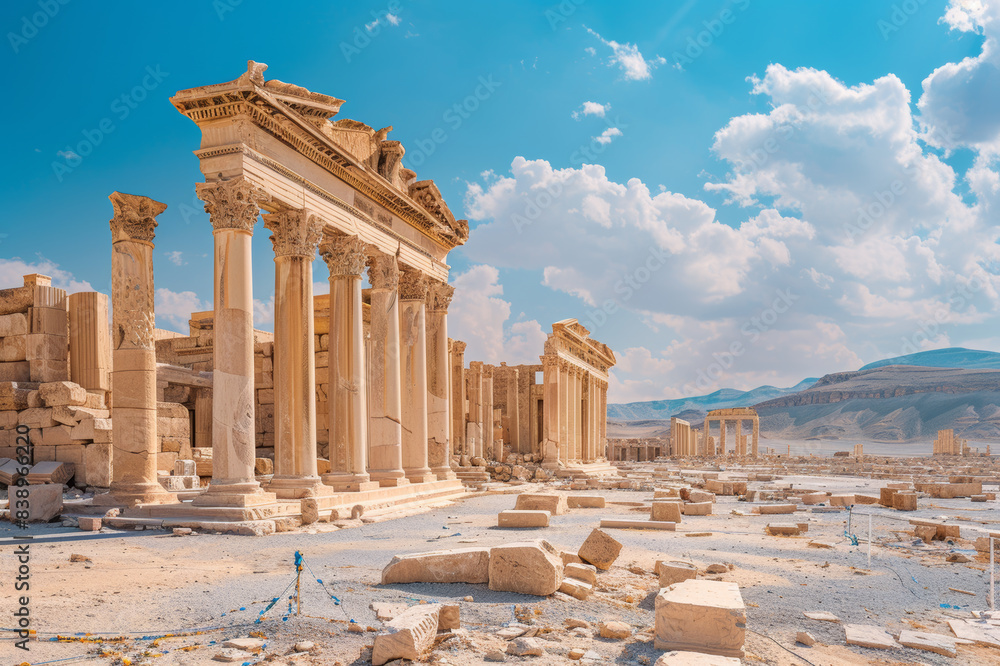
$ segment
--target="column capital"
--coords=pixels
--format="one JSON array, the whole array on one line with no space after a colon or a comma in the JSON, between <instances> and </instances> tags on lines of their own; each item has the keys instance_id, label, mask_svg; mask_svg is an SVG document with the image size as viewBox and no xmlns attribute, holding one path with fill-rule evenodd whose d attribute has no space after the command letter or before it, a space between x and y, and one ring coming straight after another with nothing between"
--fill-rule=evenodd
<instances>
[{"instance_id":1,"label":"column capital","mask_svg":"<svg viewBox=\"0 0 1000 666\"><path fill-rule=\"evenodd\" d=\"M460 354L464 354L467 346L466 342L458 340L450 339L450 341L453 353Z\"/></svg>"},{"instance_id":2,"label":"column capital","mask_svg":"<svg viewBox=\"0 0 1000 666\"><path fill-rule=\"evenodd\" d=\"M209 183L196 183L196 196L203 201L205 210L210 216L210 221L215 231L230 229L245 231L251 233L259 215L261 204L269 201L270 197L266 191L241 176L236 178Z\"/></svg>"},{"instance_id":3,"label":"column capital","mask_svg":"<svg viewBox=\"0 0 1000 666\"><path fill-rule=\"evenodd\" d=\"M319 247L319 252L329 269L331 278L342 277L362 277L366 266L368 245L359 236L338 234L336 235L324 235Z\"/></svg>"},{"instance_id":4,"label":"column capital","mask_svg":"<svg viewBox=\"0 0 1000 666\"><path fill-rule=\"evenodd\" d=\"M398 288L399 284L399 267L396 255L384 253L376 250L368 257L369 273L369 279L373 289L381 289L394 290Z\"/></svg>"},{"instance_id":5,"label":"column capital","mask_svg":"<svg viewBox=\"0 0 1000 666\"><path fill-rule=\"evenodd\" d=\"M123 241L139 241L151 244L155 237L156 217L166 209L167 205L143 196L120 193L116 191L109 195L114 211L113 217L110 221L110 227L112 235L112 243Z\"/></svg>"},{"instance_id":6,"label":"column capital","mask_svg":"<svg viewBox=\"0 0 1000 666\"><path fill-rule=\"evenodd\" d=\"M324 225L323 221L318 216L304 209L297 209L264 215L265 227L272 232L271 240L276 257L298 257L311 259L315 256Z\"/></svg>"},{"instance_id":7,"label":"column capital","mask_svg":"<svg viewBox=\"0 0 1000 666\"><path fill-rule=\"evenodd\" d=\"M405 269L400 272L399 287L399 294L400 300L418 300L423 301L427 298L429 286L429 282L427 277L422 271L411 269Z\"/></svg>"},{"instance_id":8,"label":"column capital","mask_svg":"<svg viewBox=\"0 0 1000 666\"><path fill-rule=\"evenodd\" d=\"M427 298L427 310L437 312L447 312L455 292L455 288L447 283L432 280L430 283L429 292Z\"/></svg>"}]
</instances>

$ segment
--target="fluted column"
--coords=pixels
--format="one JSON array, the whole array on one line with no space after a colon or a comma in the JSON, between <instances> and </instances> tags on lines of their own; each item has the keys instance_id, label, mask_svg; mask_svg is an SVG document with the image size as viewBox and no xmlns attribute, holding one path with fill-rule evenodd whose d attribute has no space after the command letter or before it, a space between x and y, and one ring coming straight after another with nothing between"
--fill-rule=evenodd
<instances>
[{"instance_id":1,"label":"fluted column","mask_svg":"<svg viewBox=\"0 0 1000 666\"><path fill-rule=\"evenodd\" d=\"M451 375L450 379L451 389L451 434L453 454L461 457L469 455L466 437L466 385L464 361L464 354L467 343L456 340L451 340Z\"/></svg>"},{"instance_id":2,"label":"fluted column","mask_svg":"<svg viewBox=\"0 0 1000 666\"><path fill-rule=\"evenodd\" d=\"M207 491L192 501L198 506L246 506L274 503L275 495L263 492L255 478L255 434L254 353L251 242L253 229L259 214L259 205L268 199L267 193L240 177L233 180L196 184L197 196L204 201L213 229L214 251L214 290L213 385L211 402L204 398L198 401L204 408L207 402L211 407L212 479Z\"/></svg>"},{"instance_id":3,"label":"fluted column","mask_svg":"<svg viewBox=\"0 0 1000 666\"><path fill-rule=\"evenodd\" d=\"M432 473L428 464L427 376L426 301L429 284L426 276L416 270L402 270L400 277L399 291L400 301L401 377L402 455L404 473L411 483L423 483L436 481L437 477Z\"/></svg>"},{"instance_id":4,"label":"fluted column","mask_svg":"<svg viewBox=\"0 0 1000 666\"><path fill-rule=\"evenodd\" d=\"M438 480L455 479L456 475L451 469L451 421L449 417L449 387L450 383L449 348L447 325L447 310L454 293L454 287L442 282L432 282L429 288L426 307L427 391L428 464Z\"/></svg>"},{"instance_id":5,"label":"fluted column","mask_svg":"<svg viewBox=\"0 0 1000 666\"><path fill-rule=\"evenodd\" d=\"M570 365L569 369L570 377L569 418L569 429L570 448L569 457L575 462L579 462L581 457L580 453L580 382L579 371L576 366Z\"/></svg>"},{"instance_id":6,"label":"fluted column","mask_svg":"<svg viewBox=\"0 0 1000 666\"><path fill-rule=\"evenodd\" d=\"M95 498L97 504L131 506L141 504L176 502L176 496L165 491L156 479L158 443L157 422L153 255L156 218L167 206L146 197L114 192L109 196L115 212L110 224L112 238L113 374L112 415L113 441L112 474L109 493Z\"/></svg>"},{"instance_id":7,"label":"fluted column","mask_svg":"<svg viewBox=\"0 0 1000 666\"><path fill-rule=\"evenodd\" d=\"M543 398L542 405L543 411L542 420L543 420L541 437L542 441L543 465L548 468L558 467L559 460L561 423L560 416L560 371L558 358L550 355L545 355L541 357L543 369Z\"/></svg>"},{"instance_id":8,"label":"fluted column","mask_svg":"<svg viewBox=\"0 0 1000 666\"><path fill-rule=\"evenodd\" d=\"M383 486L395 486L408 484L402 466L399 307L398 293L399 270L396 256L375 251L369 258L369 276L371 284L371 304L369 390L369 472L372 480Z\"/></svg>"},{"instance_id":9,"label":"fluted column","mask_svg":"<svg viewBox=\"0 0 1000 666\"><path fill-rule=\"evenodd\" d=\"M720 455L727 455L727 421L724 417L719 419L720 429Z\"/></svg>"},{"instance_id":10,"label":"fluted column","mask_svg":"<svg viewBox=\"0 0 1000 666\"><path fill-rule=\"evenodd\" d=\"M318 250L329 268L330 301L329 312L329 364L328 391L331 473L322 475L323 482L338 491L363 491L378 488L379 484L371 480L367 470L368 460L368 443L367 390L362 299L362 278L367 262L367 245L358 236L336 235L325 237Z\"/></svg>"},{"instance_id":11,"label":"fluted column","mask_svg":"<svg viewBox=\"0 0 1000 666\"><path fill-rule=\"evenodd\" d=\"M483 363L479 361L471 361L466 374L467 381L468 415L467 444L470 457L482 457L484 423L483 422L483 373L482 369Z\"/></svg>"},{"instance_id":12,"label":"fluted column","mask_svg":"<svg viewBox=\"0 0 1000 666\"><path fill-rule=\"evenodd\" d=\"M560 430L560 459L564 464L569 462L572 456L571 428L570 421L571 412L569 407L572 393L571 386L571 375L568 362L559 358L559 406L560 416L559 420Z\"/></svg>"},{"instance_id":13,"label":"fluted column","mask_svg":"<svg viewBox=\"0 0 1000 666\"><path fill-rule=\"evenodd\" d=\"M330 489L322 484L317 469L313 281L312 265L324 224L317 216L305 210L289 210L264 216L265 227L272 232L271 240L275 254L274 373L275 425L275 467L270 489L281 498L294 499L329 493Z\"/></svg>"},{"instance_id":14,"label":"fluted column","mask_svg":"<svg viewBox=\"0 0 1000 666\"><path fill-rule=\"evenodd\" d=\"M482 421L482 442L479 455L488 460L497 458L494 443L494 426L493 377L492 367L484 364L482 375L481 405Z\"/></svg>"}]
</instances>

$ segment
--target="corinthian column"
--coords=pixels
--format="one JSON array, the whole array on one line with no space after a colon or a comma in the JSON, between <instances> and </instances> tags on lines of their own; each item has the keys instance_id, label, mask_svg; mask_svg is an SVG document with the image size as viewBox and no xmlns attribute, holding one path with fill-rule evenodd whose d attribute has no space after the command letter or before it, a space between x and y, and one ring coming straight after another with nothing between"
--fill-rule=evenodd
<instances>
[{"instance_id":1,"label":"corinthian column","mask_svg":"<svg viewBox=\"0 0 1000 666\"><path fill-rule=\"evenodd\" d=\"M562 419L561 418L561 383L560 362L558 358L547 354L541 357L543 372L543 420L541 437L542 441L543 467L551 469L559 467L560 460Z\"/></svg>"},{"instance_id":2,"label":"corinthian column","mask_svg":"<svg viewBox=\"0 0 1000 666\"><path fill-rule=\"evenodd\" d=\"M428 467L427 373L426 302L429 284L427 278L417 270L405 270L401 272L399 287L400 307L401 371L402 460L404 472L411 483L434 482L437 478Z\"/></svg>"},{"instance_id":3,"label":"corinthian column","mask_svg":"<svg viewBox=\"0 0 1000 666\"><path fill-rule=\"evenodd\" d=\"M329 268L330 299L329 316L329 415L331 472L323 475L323 482L338 491L359 491L377 489L380 484L371 481L367 471L368 455L365 352L362 301L362 279L367 259L367 245L357 236L338 235L325 237L318 250Z\"/></svg>"},{"instance_id":4,"label":"corinthian column","mask_svg":"<svg viewBox=\"0 0 1000 666\"><path fill-rule=\"evenodd\" d=\"M274 376L275 410L275 472L269 488L281 498L293 499L329 493L330 489L322 484L317 469L314 322L312 266L324 224L316 215L304 210L290 210L264 216L265 227L273 232L271 238L275 254L275 295Z\"/></svg>"},{"instance_id":5,"label":"corinthian column","mask_svg":"<svg viewBox=\"0 0 1000 666\"><path fill-rule=\"evenodd\" d=\"M157 423L153 254L156 218L167 206L146 197L114 192L109 196L115 212L110 224L112 237L113 371L113 392L112 396L113 438L112 476L109 493L94 499L96 504L132 506L140 504L176 502L176 496L166 492L156 479Z\"/></svg>"},{"instance_id":6,"label":"corinthian column","mask_svg":"<svg viewBox=\"0 0 1000 666\"><path fill-rule=\"evenodd\" d=\"M447 311L454 293L454 287L442 282L432 282L428 292L426 312L428 454L428 464L438 480L455 479L456 475L451 469L451 454L452 440L449 413L449 357L447 323Z\"/></svg>"},{"instance_id":7,"label":"corinthian column","mask_svg":"<svg viewBox=\"0 0 1000 666\"><path fill-rule=\"evenodd\" d=\"M451 340L451 375L450 379L451 389L450 399L451 403L451 446L453 455L465 456L469 455L466 439L466 377L464 363L464 354L467 343L457 340Z\"/></svg>"},{"instance_id":8,"label":"corinthian column","mask_svg":"<svg viewBox=\"0 0 1000 666\"><path fill-rule=\"evenodd\" d=\"M240 177L231 180L196 185L197 196L204 201L213 228L214 248L214 311L212 421L211 430L213 454L212 479L207 491L193 500L193 504L203 506L248 506L274 503L275 495L262 491L255 477L255 417L253 307L251 246L253 228L259 216L259 204L269 199L267 193Z\"/></svg>"},{"instance_id":9,"label":"corinthian column","mask_svg":"<svg viewBox=\"0 0 1000 666\"><path fill-rule=\"evenodd\" d=\"M371 366L369 370L370 385L368 394L370 471L371 479L383 486L396 486L408 484L402 466L399 303L398 298L399 270L396 256L377 252L369 257L369 276L371 284L370 327Z\"/></svg>"}]
</instances>

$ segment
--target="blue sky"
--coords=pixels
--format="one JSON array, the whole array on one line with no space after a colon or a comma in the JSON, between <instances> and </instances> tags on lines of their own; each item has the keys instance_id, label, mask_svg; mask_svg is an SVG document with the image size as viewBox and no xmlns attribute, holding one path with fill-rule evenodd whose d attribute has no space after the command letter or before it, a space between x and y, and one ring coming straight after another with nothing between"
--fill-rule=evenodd
<instances>
[{"instance_id":1,"label":"blue sky","mask_svg":"<svg viewBox=\"0 0 1000 666\"><path fill-rule=\"evenodd\" d=\"M407 149L403 164L436 181L457 216L471 219L471 240L450 256L453 281L459 288L450 318L451 334L469 341L469 358L533 362L551 322L575 316L618 353L611 401L670 398L726 386L784 385L916 349L958 345L997 349L997 196L999 3L952 0L803 2L748 0L641 2L283 2L101 3L100 10L79 0L5 3L0 13L8 94L5 217L0 230L0 286L14 286L29 269L48 272L69 289L109 290L109 193L118 189L167 202L157 235L158 325L184 331L189 310L211 307L211 232L195 193L199 131L167 101L176 90L233 80L251 59L270 65L265 75L347 100L339 115L393 130ZM261 225L254 244L259 326L268 329L274 255ZM316 282L325 282L325 267L316 262Z\"/></svg>"}]
</instances>

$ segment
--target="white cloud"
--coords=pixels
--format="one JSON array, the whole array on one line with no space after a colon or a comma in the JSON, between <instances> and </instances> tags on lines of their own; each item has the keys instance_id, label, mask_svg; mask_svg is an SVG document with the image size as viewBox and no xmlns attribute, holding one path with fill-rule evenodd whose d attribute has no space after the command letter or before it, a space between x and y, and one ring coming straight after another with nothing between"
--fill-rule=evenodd
<instances>
[{"instance_id":1,"label":"white cloud","mask_svg":"<svg viewBox=\"0 0 1000 666\"><path fill-rule=\"evenodd\" d=\"M593 47L587 47L583 50L585 50L585 52L592 56L596 56L596 49Z\"/></svg>"},{"instance_id":2,"label":"white cloud","mask_svg":"<svg viewBox=\"0 0 1000 666\"><path fill-rule=\"evenodd\" d=\"M185 334L189 334L189 323L192 313L206 311L212 309L211 304L200 300L194 291L175 292L166 288L156 288L154 304L157 327Z\"/></svg>"},{"instance_id":3,"label":"white cloud","mask_svg":"<svg viewBox=\"0 0 1000 666\"><path fill-rule=\"evenodd\" d=\"M386 19L391 25L396 26L400 24L400 19L398 15L390 14L392 13L387 13L385 16Z\"/></svg>"},{"instance_id":4,"label":"white cloud","mask_svg":"<svg viewBox=\"0 0 1000 666\"><path fill-rule=\"evenodd\" d=\"M274 316L275 298L272 293L267 303L255 298L253 302L253 324L256 329L269 330L274 321Z\"/></svg>"},{"instance_id":5,"label":"white cloud","mask_svg":"<svg viewBox=\"0 0 1000 666\"><path fill-rule=\"evenodd\" d=\"M613 50L608 64L616 65L621 69L626 80L644 80L652 78L652 70L666 62L665 58L658 56L650 60L645 58L639 50L637 46L629 43L619 43L613 40L606 40L594 30L587 28L588 32Z\"/></svg>"},{"instance_id":6,"label":"white cloud","mask_svg":"<svg viewBox=\"0 0 1000 666\"><path fill-rule=\"evenodd\" d=\"M614 137L622 136L623 134L619 128L615 127L605 129L603 133L597 137L593 137L593 141L603 145L606 145L610 143Z\"/></svg>"},{"instance_id":7,"label":"white cloud","mask_svg":"<svg viewBox=\"0 0 1000 666\"><path fill-rule=\"evenodd\" d=\"M52 285L58 288L65 289L70 294L85 291L96 291L89 282L76 279L71 272L61 269L58 264L37 254L37 261L32 262L16 257L8 259L0 258L0 289L23 286L23 276L31 274L43 274L52 278Z\"/></svg>"},{"instance_id":8,"label":"white cloud","mask_svg":"<svg viewBox=\"0 0 1000 666\"><path fill-rule=\"evenodd\" d=\"M452 282L456 289L455 295L449 310L449 337L467 342L465 357L467 361L478 360L493 364L504 361L511 365L529 363L538 363L538 357L542 354L546 335L536 320L516 322L508 325L511 312L511 304L502 298L503 288L499 281L499 272L495 267L487 265L475 265L455 277Z\"/></svg>"},{"instance_id":9,"label":"white cloud","mask_svg":"<svg viewBox=\"0 0 1000 666\"><path fill-rule=\"evenodd\" d=\"M184 265L186 262L183 261L183 251L169 251L164 253L167 257L170 262L178 266Z\"/></svg>"},{"instance_id":10,"label":"white cloud","mask_svg":"<svg viewBox=\"0 0 1000 666\"><path fill-rule=\"evenodd\" d=\"M586 116L605 117L607 111L611 108L611 104L602 104L590 101L586 101L582 104L580 109L576 110L571 114L574 119L579 119Z\"/></svg>"},{"instance_id":11,"label":"white cloud","mask_svg":"<svg viewBox=\"0 0 1000 666\"><path fill-rule=\"evenodd\" d=\"M68 161L73 160L78 160L83 159L76 152L70 149L65 151L57 151L57 155L63 158Z\"/></svg>"}]
</instances>

